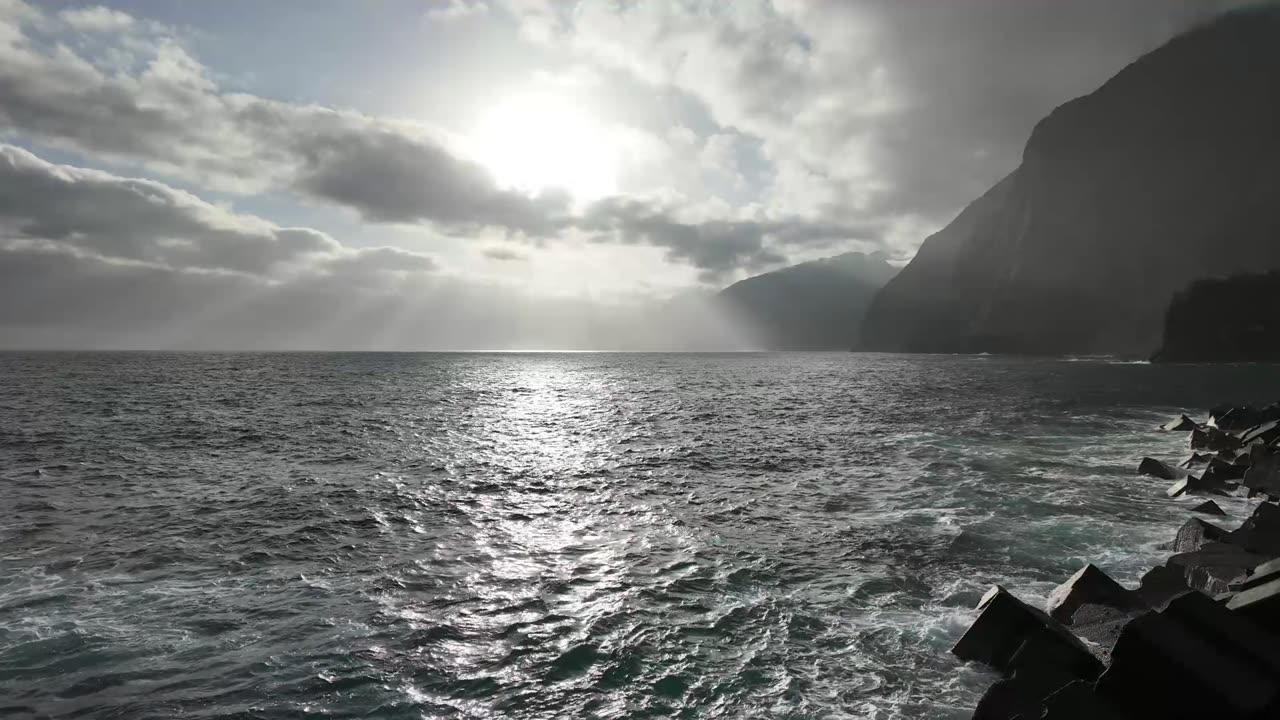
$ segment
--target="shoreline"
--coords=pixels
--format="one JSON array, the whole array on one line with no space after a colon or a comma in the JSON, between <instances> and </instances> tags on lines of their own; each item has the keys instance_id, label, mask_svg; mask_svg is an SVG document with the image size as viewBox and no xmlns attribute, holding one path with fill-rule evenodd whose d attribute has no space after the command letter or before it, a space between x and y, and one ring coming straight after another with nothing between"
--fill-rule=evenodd
<instances>
[{"instance_id":1,"label":"shoreline","mask_svg":"<svg viewBox=\"0 0 1280 720\"><path fill-rule=\"evenodd\" d=\"M1001 586L993 586L978 604L979 615L951 651L961 660L982 663L1001 674L977 702L974 720L1092 717L1098 720L1157 717L1280 718L1280 403L1263 407L1223 406L1212 408L1203 423L1183 415L1160 427L1158 431L1187 434L1190 457L1176 465L1148 456L1139 462L1138 473L1172 482L1165 494L1169 499L1192 495L1201 499L1163 549L1169 552L1164 563L1149 570L1132 589L1124 587L1090 562L1050 593L1044 609L1029 605ZM1247 518L1231 518L1213 498L1259 499ZM1241 522L1231 531L1214 521Z\"/></svg>"}]
</instances>

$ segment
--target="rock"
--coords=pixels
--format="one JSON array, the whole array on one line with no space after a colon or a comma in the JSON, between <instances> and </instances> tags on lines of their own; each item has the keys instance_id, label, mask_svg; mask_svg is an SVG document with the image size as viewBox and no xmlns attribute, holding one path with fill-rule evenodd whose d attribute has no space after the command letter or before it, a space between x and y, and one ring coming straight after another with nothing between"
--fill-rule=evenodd
<instances>
[{"instance_id":1,"label":"rock","mask_svg":"<svg viewBox=\"0 0 1280 720\"><path fill-rule=\"evenodd\" d=\"M1190 438L1190 447L1194 450L1206 450L1216 452L1224 450L1235 450L1242 446L1241 439L1212 427L1192 431Z\"/></svg>"},{"instance_id":2,"label":"rock","mask_svg":"<svg viewBox=\"0 0 1280 720\"><path fill-rule=\"evenodd\" d=\"M1145 608L1145 603L1132 591L1126 589L1093 564L1087 564L1052 592L1047 600L1046 611L1054 619L1069 626L1072 625L1072 616L1081 605L1090 604L1109 606L1121 609Z\"/></svg>"},{"instance_id":3,"label":"rock","mask_svg":"<svg viewBox=\"0 0 1280 720\"><path fill-rule=\"evenodd\" d=\"M1009 720L1016 718L1035 717L1038 710L1039 700L1025 691L1021 690L1012 678L1000 678L988 687L979 700L970 720Z\"/></svg>"},{"instance_id":4,"label":"rock","mask_svg":"<svg viewBox=\"0 0 1280 720\"><path fill-rule=\"evenodd\" d=\"M1198 428L1198 424L1185 415L1182 415L1160 426L1160 430L1175 432L1189 432Z\"/></svg>"},{"instance_id":5,"label":"rock","mask_svg":"<svg viewBox=\"0 0 1280 720\"><path fill-rule=\"evenodd\" d=\"M1144 602L1154 608L1162 608L1169 600L1189 592L1194 592L1187 584L1184 570L1180 567L1158 566L1147 572L1140 580L1140 585L1136 593Z\"/></svg>"},{"instance_id":6,"label":"rock","mask_svg":"<svg viewBox=\"0 0 1280 720\"><path fill-rule=\"evenodd\" d=\"M1146 457L1140 462L1137 473L1167 480L1175 480L1187 477L1190 474L1184 470L1172 467L1161 461L1150 457Z\"/></svg>"},{"instance_id":7,"label":"rock","mask_svg":"<svg viewBox=\"0 0 1280 720\"><path fill-rule=\"evenodd\" d=\"M1221 415L1215 414L1211 415L1208 424L1225 431L1244 429L1253 426L1259 422L1258 412L1249 406L1234 406L1221 411Z\"/></svg>"},{"instance_id":8,"label":"rock","mask_svg":"<svg viewBox=\"0 0 1280 720\"><path fill-rule=\"evenodd\" d=\"M1269 444L1280 437L1280 420L1272 420L1252 428L1240 434L1240 438L1241 445L1246 445L1256 440Z\"/></svg>"},{"instance_id":9,"label":"rock","mask_svg":"<svg viewBox=\"0 0 1280 720\"><path fill-rule=\"evenodd\" d=\"M1280 578L1280 557L1262 564L1255 568L1252 572L1236 589L1237 591L1250 589L1257 586Z\"/></svg>"},{"instance_id":10,"label":"rock","mask_svg":"<svg viewBox=\"0 0 1280 720\"><path fill-rule=\"evenodd\" d=\"M1086 643L1092 653L1104 664L1109 663L1112 651L1125 625L1151 608L1143 604L1124 607L1098 604L1086 604L1079 607L1072 616L1070 626L1073 633ZM1192 592L1178 574L1178 579L1184 592Z\"/></svg>"},{"instance_id":11,"label":"rock","mask_svg":"<svg viewBox=\"0 0 1280 720\"><path fill-rule=\"evenodd\" d=\"M1251 465L1243 475L1242 484L1251 489L1266 493L1273 496L1280 496L1280 454L1262 456Z\"/></svg>"},{"instance_id":12,"label":"rock","mask_svg":"<svg viewBox=\"0 0 1280 720\"><path fill-rule=\"evenodd\" d=\"M1238 546L1225 543L1209 543L1192 552L1175 554L1168 559L1167 564L1172 567L1182 567L1189 587L1211 594L1227 592L1231 583L1243 579L1257 566L1267 561L1270 557L1250 552Z\"/></svg>"},{"instance_id":13,"label":"rock","mask_svg":"<svg viewBox=\"0 0 1280 720\"><path fill-rule=\"evenodd\" d=\"M978 607L981 613L953 648L952 653L962 660L983 663L1005 674L1013 670L1012 659L1028 639L1037 635L1037 652L1048 653L1048 645L1057 645L1053 649L1056 654L1071 659L1063 663L1075 667L1086 667L1097 662L1076 637L1045 613L1024 603L999 586L994 586L982 599ZM1043 638L1036 634L1047 631Z\"/></svg>"},{"instance_id":14,"label":"rock","mask_svg":"<svg viewBox=\"0 0 1280 720\"><path fill-rule=\"evenodd\" d=\"M1191 509L1192 512L1196 512L1211 515L1225 516L1226 514L1216 502L1210 500L1205 502L1204 502Z\"/></svg>"},{"instance_id":15,"label":"rock","mask_svg":"<svg viewBox=\"0 0 1280 720\"><path fill-rule=\"evenodd\" d=\"M1218 457L1212 457L1201 475L1202 482L1211 483L1225 483L1243 478L1248 468L1234 464Z\"/></svg>"},{"instance_id":16,"label":"rock","mask_svg":"<svg viewBox=\"0 0 1280 720\"><path fill-rule=\"evenodd\" d=\"M1211 494L1223 496L1228 495L1235 489L1235 485L1216 481L1206 481L1193 475L1189 475L1170 486L1166 491L1166 495L1171 498L1176 498L1188 493L1195 494Z\"/></svg>"},{"instance_id":17,"label":"rock","mask_svg":"<svg viewBox=\"0 0 1280 720\"><path fill-rule=\"evenodd\" d=\"M1096 693L1119 711L1134 718L1189 719L1265 718L1275 709L1279 690L1273 680L1249 664L1223 654L1212 643L1173 619L1153 611L1130 622L1124 629L1113 653L1111 665L1096 683Z\"/></svg>"},{"instance_id":18,"label":"rock","mask_svg":"<svg viewBox=\"0 0 1280 720\"><path fill-rule=\"evenodd\" d=\"M1208 464L1213 456L1197 453L1192 453L1191 457L1179 465L1180 468L1187 469L1196 469Z\"/></svg>"},{"instance_id":19,"label":"rock","mask_svg":"<svg viewBox=\"0 0 1280 720\"><path fill-rule=\"evenodd\" d=\"M1091 657L1086 660L1061 642L1052 629L1043 628L1030 634L1010 660L1009 675L993 684L979 702L973 716L974 720L1006 720L1010 718L1039 716L1043 699L1074 681L1092 681L1102 672L1102 665Z\"/></svg>"},{"instance_id":20,"label":"rock","mask_svg":"<svg viewBox=\"0 0 1280 720\"><path fill-rule=\"evenodd\" d=\"M1217 602L1199 593L1190 593L1172 600L1162 612L1163 615L1179 622L1210 642L1221 653L1260 668L1275 681L1280 682L1280 644L1268 631Z\"/></svg>"},{"instance_id":21,"label":"rock","mask_svg":"<svg viewBox=\"0 0 1280 720\"><path fill-rule=\"evenodd\" d=\"M1189 518L1178 531L1171 549L1177 553L1195 552L1207 543L1224 541L1230 533L1225 529L1196 518Z\"/></svg>"},{"instance_id":22,"label":"rock","mask_svg":"<svg viewBox=\"0 0 1280 720\"><path fill-rule=\"evenodd\" d=\"M1273 556L1280 555L1280 507L1265 502L1259 504L1249 518L1236 530L1228 534L1224 540L1253 552Z\"/></svg>"},{"instance_id":23,"label":"rock","mask_svg":"<svg viewBox=\"0 0 1280 720\"><path fill-rule=\"evenodd\" d=\"M1255 623L1273 632L1280 632L1280 578L1276 578L1237 593L1228 603L1227 607Z\"/></svg>"},{"instance_id":24,"label":"rock","mask_svg":"<svg viewBox=\"0 0 1280 720\"><path fill-rule=\"evenodd\" d=\"M1056 691L1046 698L1043 703L1043 713L1039 717L1043 720L1127 720L1119 712L1097 695L1092 684L1077 680Z\"/></svg>"},{"instance_id":25,"label":"rock","mask_svg":"<svg viewBox=\"0 0 1280 720\"><path fill-rule=\"evenodd\" d=\"M1235 464L1245 465L1247 467L1263 462L1266 458L1277 453L1271 447L1261 441L1255 440L1236 451Z\"/></svg>"}]
</instances>

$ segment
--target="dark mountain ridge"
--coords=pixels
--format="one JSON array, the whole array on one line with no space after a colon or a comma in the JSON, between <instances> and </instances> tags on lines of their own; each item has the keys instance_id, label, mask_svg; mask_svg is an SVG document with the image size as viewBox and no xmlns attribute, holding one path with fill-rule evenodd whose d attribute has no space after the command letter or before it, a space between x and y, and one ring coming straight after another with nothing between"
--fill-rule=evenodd
<instances>
[{"instance_id":1,"label":"dark mountain ridge","mask_svg":"<svg viewBox=\"0 0 1280 720\"><path fill-rule=\"evenodd\" d=\"M914 260L874 298L863 327L863 349L924 352L1106 353L1147 355L1158 347L1166 309L1175 293L1200 278L1280 269L1280 8L1231 13L1182 35L1129 65L1095 92L1062 105L1036 125L1025 148L1021 165L921 246Z\"/></svg>"},{"instance_id":2,"label":"dark mountain ridge","mask_svg":"<svg viewBox=\"0 0 1280 720\"><path fill-rule=\"evenodd\" d=\"M716 295L716 302L737 321L749 327L762 347L771 350L848 350L856 344L864 314L876 292L897 273L898 269L887 262L884 254L852 252L836 256L799 264L739 281Z\"/></svg>"}]
</instances>

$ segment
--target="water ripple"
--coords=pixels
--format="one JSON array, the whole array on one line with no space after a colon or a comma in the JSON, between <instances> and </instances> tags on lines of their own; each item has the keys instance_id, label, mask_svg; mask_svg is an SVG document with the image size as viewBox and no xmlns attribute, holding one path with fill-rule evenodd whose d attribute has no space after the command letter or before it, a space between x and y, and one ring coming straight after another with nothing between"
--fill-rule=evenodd
<instances>
[{"instance_id":1,"label":"water ripple","mask_svg":"<svg viewBox=\"0 0 1280 720\"><path fill-rule=\"evenodd\" d=\"M1130 582L1152 561L1183 510L1131 469L1142 454L1179 455L1181 439L1150 432L1164 417L1187 408L1280 395L1267 369L1173 367L987 358L851 355L274 355L0 354L0 707L4 716L107 718L541 718L596 717L962 718L989 678L947 655L986 585L998 581L1040 596L1088 559Z\"/></svg>"}]
</instances>

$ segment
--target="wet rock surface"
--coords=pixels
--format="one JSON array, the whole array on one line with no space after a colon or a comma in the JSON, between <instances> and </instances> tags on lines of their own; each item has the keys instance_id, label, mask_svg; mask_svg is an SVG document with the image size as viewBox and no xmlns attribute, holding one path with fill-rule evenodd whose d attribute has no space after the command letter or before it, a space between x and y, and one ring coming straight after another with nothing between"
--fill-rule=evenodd
<instances>
[{"instance_id":1,"label":"wet rock surface","mask_svg":"<svg viewBox=\"0 0 1280 720\"><path fill-rule=\"evenodd\" d=\"M996 587L983 599L980 616L952 652L963 659L985 663L1003 674L976 707L974 718L1089 718L1098 720L1156 718L1280 718L1280 504L1280 403L1263 407L1223 406L1211 410L1204 424L1183 416L1161 426L1161 430L1189 432L1190 458L1179 464L1144 457L1138 474L1179 482L1165 494L1173 499L1189 493L1232 495L1255 503L1247 517L1234 519L1212 499L1188 508L1190 512L1215 516L1225 523L1241 522L1236 529L1190 516L1163 548L1171 552L1165 563L1144 575L1136 589L1128 589L1089 563L1050 594L1043 612Z\"/></svg>"}]
</instances>

